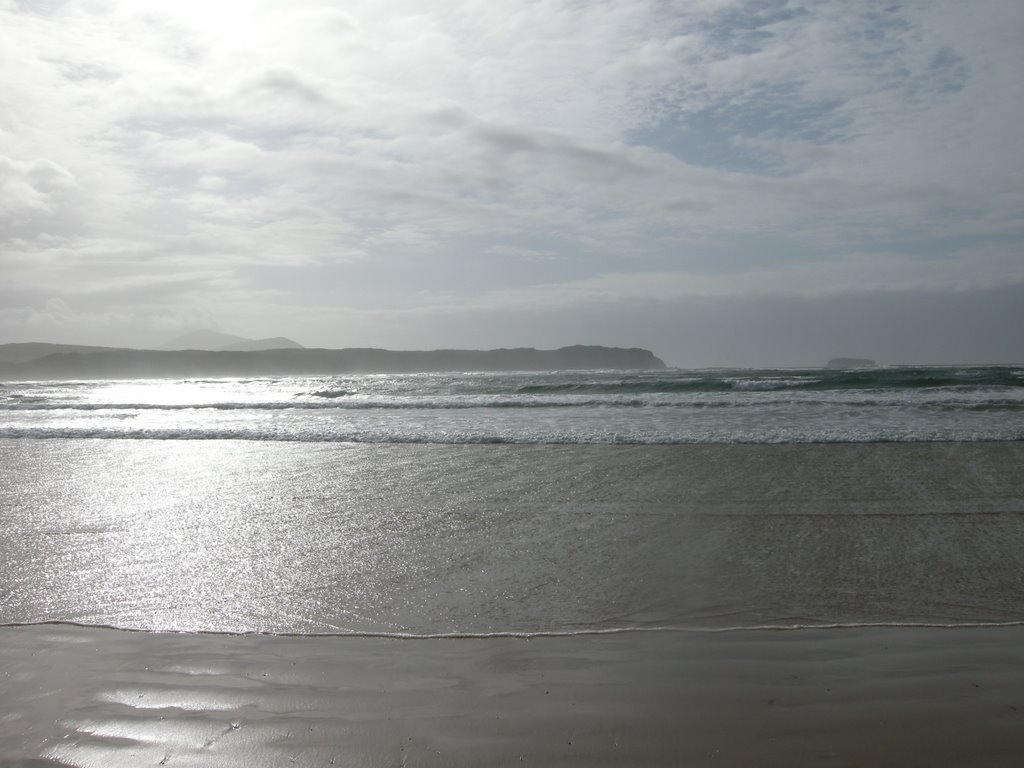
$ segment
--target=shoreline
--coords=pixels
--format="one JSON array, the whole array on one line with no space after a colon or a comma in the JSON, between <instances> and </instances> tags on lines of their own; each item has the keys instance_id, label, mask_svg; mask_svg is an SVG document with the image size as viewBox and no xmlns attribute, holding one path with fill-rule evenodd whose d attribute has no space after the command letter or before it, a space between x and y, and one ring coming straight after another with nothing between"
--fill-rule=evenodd
<instances>
[{"instance_id":1,"label":"shoreline","mask_svg":"<svg viewBox=\"0 0 1024 768\"><path fill-rule=\"evenodd\" d=\"M357 596L368 627L472 627L479 612L509 606L498 627L583 626L626 605L630 621L671 621L672 614L736 618L724 596L754 617L860 617L1018 619L1024 443L878 446L518 447L197 445L72 441L43 445L0 440L8 484L0 484L0 507L8 513L3 609L10 619L35 613L78 617L84 623L0 625L0 765L24 768L174 766L511 766L873 766L1012 766L1024 752L1024 625L980 626L849 626L838 628L640 631L403 639L385 634L196 634L96 627L105 616L157 626L257 626L255 609L316 618L322 600L344 607L347 593L304 590L304 575L322 568L337 585L377 585ZM685 613L679 605L692 592L715 611ZM471 553L470 567L453 570L446 553ZM237 614L219 598L237 590ZM39 468L60 466L59 479Z\"/></svg>"},{"instance_id":2,"label":"shoreline","mask_svg":"<svg viewBox=\"0 0 1024 768\"><path fill-rule=\"evenodd\" d=\"M470 766L530 763L538 765L701 765L802 766L1008 765L1024 751L1024 627L747 630L723 633L658 632L576 637L399 640L390 638L152 633L62 625L0 627L0 758L5 764L90 766L185 765L371 765Z\"/></svg>"}]
</instances>

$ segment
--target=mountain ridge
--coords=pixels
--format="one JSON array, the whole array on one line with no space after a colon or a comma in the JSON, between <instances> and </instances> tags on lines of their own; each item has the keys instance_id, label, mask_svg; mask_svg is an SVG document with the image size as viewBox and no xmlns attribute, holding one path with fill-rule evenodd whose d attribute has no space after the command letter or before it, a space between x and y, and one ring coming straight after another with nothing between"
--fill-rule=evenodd
<instances>
[{"instance_id":1,"label":"mountain ridge","mask_svg":"<svg viewBox=\"0 0 1024 768\"><path fill-rule=\"evenodd\" d=\"M459 372L495 372L604 369L620 370L663 369L666 364L647 349L578 345L549 350L530 348L506 348L486 350L445 349L424 351L369 348L350 348L340 349L280 348L250 351L167 350L57 346L60 350L47 353L40 343L36 350L46 353L32 359L10 362L10 345L0 345L0 380L243 377L267 375L326 375L372 373Z\"/></svg>"},{"instance_id":2,"label":"mountain ridge","mask_svg":"<svg viewBox=\"0 0 1024 768\"><path fill-rule=\"evenodd\" d=\"M156 348L159 351L201 350L208 351L259 351L268 349L291 348L304 348L301 344L285 337L275 337L256 339L204 329L183 334Z\"/></svg>"}]
</instances>

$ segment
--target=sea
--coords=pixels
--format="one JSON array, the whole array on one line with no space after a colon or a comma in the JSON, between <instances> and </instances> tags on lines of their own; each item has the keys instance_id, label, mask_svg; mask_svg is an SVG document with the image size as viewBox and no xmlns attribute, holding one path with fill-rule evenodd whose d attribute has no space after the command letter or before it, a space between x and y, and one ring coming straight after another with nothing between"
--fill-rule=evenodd
<instances>
[{"instance_id":1,"label":"sea","mask_svg":"<svg viewBox=\"0 0 1024 768\"><path fill-rule=\"evenodd\" d=\"M667 444L688 443L782 443L1024 440L1024 366L843 369L601 371L536 373L463 373L238 379L41 382L10 383L0 388L0 438L233 439L264 441L387 443Z\"/></svg>"},{"instance_id":2,"label":"sea","mask_svg":"<svg viewBox=\"0 0 1024 768\"><path fill-rule=\"evenodd\" d=\"M891 625L962 626L1021 623L1024 611L1024 365L849 369L752 369L391 374L227 379L6 382L0 388L0 625L62 622L150 631L470 637Z\"/></svg>"}]
</instances>

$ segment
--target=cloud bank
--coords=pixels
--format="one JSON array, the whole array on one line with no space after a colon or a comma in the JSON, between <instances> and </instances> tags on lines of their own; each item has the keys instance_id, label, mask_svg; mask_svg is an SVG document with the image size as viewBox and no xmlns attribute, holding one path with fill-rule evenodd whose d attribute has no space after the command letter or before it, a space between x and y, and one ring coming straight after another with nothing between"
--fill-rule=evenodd
<instances>
[{"instance_id":1,"label":"cloud bank","mask_svg":"<svg viewBox=\"0 0 1024 768\"><path fill-rule=\"evenodd\" d=\"M883 358L873 323L881 305L906 308L891 362L1023 360L1015 329L992 327L993 298L1024 284L1024 157L1017 138L1024 111L1024 7L1015 2L814 2L703 0L681 4L635 0L604 2L237 2L78 0L6 3L0 9L0 339L148 345L198 326L255 336L287 335L308 345L418 347L622 343L646 345L678 365L817 363L825 350ZM786 320L817 307L848 307L844 328L803 347L793 343ZM935 313L990 335L982 341L938 330ZM1021 308L1001 318L1020 326Z\"/></svg>"}]
</instances>

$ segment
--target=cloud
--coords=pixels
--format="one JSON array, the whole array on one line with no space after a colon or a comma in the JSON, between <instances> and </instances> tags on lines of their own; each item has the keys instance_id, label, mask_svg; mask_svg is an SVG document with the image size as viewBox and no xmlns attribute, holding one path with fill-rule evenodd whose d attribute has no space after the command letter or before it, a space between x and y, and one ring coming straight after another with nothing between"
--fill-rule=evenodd
<instances>
[{"instance_id":1,"label":"cloud","mask_svg":"<svg viewBox=\"0 0 1024 768\"><path fill-rule=\"evenodd\" d=\"M36 159L30 162L22 162L0 155L0 223L7 225L19 225L38 218L49 218L58 213L68 195L78 187L73 176L68 170L53 162L45 159Z\"/></svg>"},{"instance_id":2,"label":"cloud","mask_svg":"<svg viewBox=\"0 0 1024 768\"><path fill-rule=\"evenodd\" d=\"M530 312L532 307L574 306L582 319L594 302L678 301L685 297L854 295L859 292L977 290L1020 280L1024 158L1017 148L1024 101L1020 39L1024 7L1010 0L985 0L983 10L957 2L703 0L674 5L642 0L607 2L349 2L257 0L246 2L70 1L45 4L0 3L0 243L0 268L9 278L79 310L92 297L130 308L132 289L161 304L154 318L180 317L179 306L192 306L205 318L236 317L271 296L279 323L267 335L289 334L289 317L329 318L406 307L429 319L447 302L460 311Z\"/></svg>"},{"instance_id":3,"label":"cloud","mask_svg":"<svg viewBox=\"0 0 1024 768\"><path fill-rule=\"evenodd\" d=\"M276 98L295 99L312 104L321 104L325 99L323 93L300 77L292 70L288 68L271 68L262 72L248 85L248 89L266 95L270 98Z\"/></svg>"}]
</instances>

